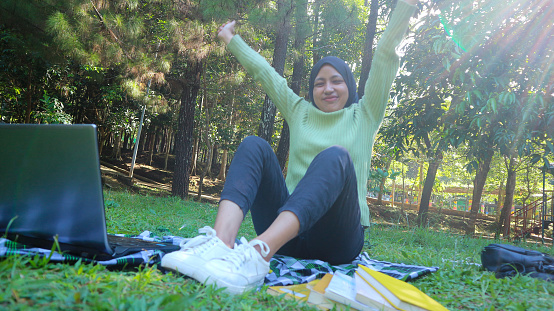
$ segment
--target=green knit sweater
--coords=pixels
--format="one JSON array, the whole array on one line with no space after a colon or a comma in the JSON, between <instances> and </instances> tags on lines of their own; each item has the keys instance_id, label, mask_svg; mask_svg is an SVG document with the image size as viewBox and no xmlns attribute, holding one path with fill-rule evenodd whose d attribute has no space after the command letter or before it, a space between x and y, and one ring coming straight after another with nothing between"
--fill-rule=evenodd
<instances>
[{"instance_id":1,"label":"green knit sweater","mask_svg":"<svg viewBox=\"0 0 554 311\"><path fill-rule=\"evenodd\" d=\"M389 23L375 51L370 72L365 87L365 94L357 103L336 112L326 113L319 110L309 102L295 94L287 85L287 81L276 72L265 59L247 45L240 37L236 34L228 45L229 49L244 67L261 85L288 123L290 130L290 149L286 180L288 190L292 193L316 155L329 146L340 145L348 150L353 161L357 178L358 197L361 210L361 224L368 227L370 220L366 197L369 171L374 140L384 116L392 83L398 71L400 60L395 50L406 32L415 7L399 0Z\"/></svg>"}]
</instances>

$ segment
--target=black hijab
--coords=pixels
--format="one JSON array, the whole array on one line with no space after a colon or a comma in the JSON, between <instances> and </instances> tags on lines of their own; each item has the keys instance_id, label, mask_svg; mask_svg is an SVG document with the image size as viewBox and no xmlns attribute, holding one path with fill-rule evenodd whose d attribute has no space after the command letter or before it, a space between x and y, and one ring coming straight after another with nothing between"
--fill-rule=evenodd
<instances>
[{"instance_id":1,"label":"black hijab","mask_svg":"<svg viewBox=\"0 0 554 311\"><path fill-rule=\"evenodd\" d=\"M328 56L323 58L316 63L312 69L310 76L309 85L309 96L313 105L319 109L316 105L314 101L313 94L314 83L315 79L321 68L325 65L330 65L336 69L340 73L344 80L347 85L349 96L345 105L345 108L349 106L354 103L358 103L358 95L356 89L357 87L352 73L349 67L344 60L334 56Z\"/></svg>"}]
</instances>

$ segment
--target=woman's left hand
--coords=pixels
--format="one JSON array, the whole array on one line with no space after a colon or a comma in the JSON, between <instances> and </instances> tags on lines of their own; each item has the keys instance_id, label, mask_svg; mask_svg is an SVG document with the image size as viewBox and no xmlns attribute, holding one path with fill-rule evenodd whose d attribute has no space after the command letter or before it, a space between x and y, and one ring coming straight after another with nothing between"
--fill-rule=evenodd
<instances>
[{"instance_id":1,"label":"woman's left hand","mask_svg":"<svg viewBox=\"0 0 554 311\"><path fill-rule=\"evenodd\" d=\"M232 20L234 21L228 22L219 27L218 32L218 37L228 45L235 33L235 27L236 21Z\"/></svg>"}]
</instances>

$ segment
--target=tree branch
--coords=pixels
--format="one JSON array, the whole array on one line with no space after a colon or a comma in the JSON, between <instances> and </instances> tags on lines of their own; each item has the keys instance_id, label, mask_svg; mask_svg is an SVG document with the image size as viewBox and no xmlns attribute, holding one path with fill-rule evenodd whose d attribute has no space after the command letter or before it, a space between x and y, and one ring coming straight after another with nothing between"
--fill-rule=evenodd
<instances>
[{"instance_id":1,"label":"tree branch","mask_svg":"<svg viewBox=\"0 0 554 311\"><path fill-rule=\"evenodd\" d=\"M90 0L90 2L94 9L96 14L104 28L105 28L119 45L121 49L128 59L130 60L132 59L125 49L124 50L123 45L122 43L112 30L107 26L101 14L95 5L92 0Z\"/></svg>"}]
</instances>

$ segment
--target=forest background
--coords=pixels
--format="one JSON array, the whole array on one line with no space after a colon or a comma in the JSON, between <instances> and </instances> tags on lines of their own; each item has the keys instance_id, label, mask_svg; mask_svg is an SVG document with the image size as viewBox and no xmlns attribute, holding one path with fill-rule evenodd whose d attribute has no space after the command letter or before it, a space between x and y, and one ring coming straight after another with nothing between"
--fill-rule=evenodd
<instances>
[{"instance_id":1,"label":"forest background","mask_svg":"<svg viewBox=\"0 0 554 311\"><path fill-rule=\"evenodd\" d=\"M224 180L226 170L240 141L247 135L258 135L269 141L277 153L281 166L285 167L288 151L288 127L269 99L216 37L217 26L231 19L237 20L239 32L249 45L265 57L288 81L297 94L306 97L309 68L323 56L335 55L347 61L362 86L367 78L374 49L395 5L397 0L233 0L225 1L203 0L3 0L0 4L0 123L93 123L98 125L100 153L103 159L119 160L123 155L131 153L138 140L138 154L146 154L150 163L155 155L166 157L163 170L171 173L172 195L184 198L189 194L191 174L200 176L200 183L209 176ZM432 0L421 0L407 37L399 52L402 56L401 68L392 89L387 115L377 139L372 160L372 177L367 191L377 193L378 199L402 183L402 201L409 191L419 205L418 224L427 224L429 204L441 205L440 192L453 187L471 189L471 220L466 233L473 234L475 218L485 200L496 204L497 232L508 234L508 215L515 205L524 205L545 189L552 190L554 117L554 2L547 0Z\"/></svg>"}]
</instances>

